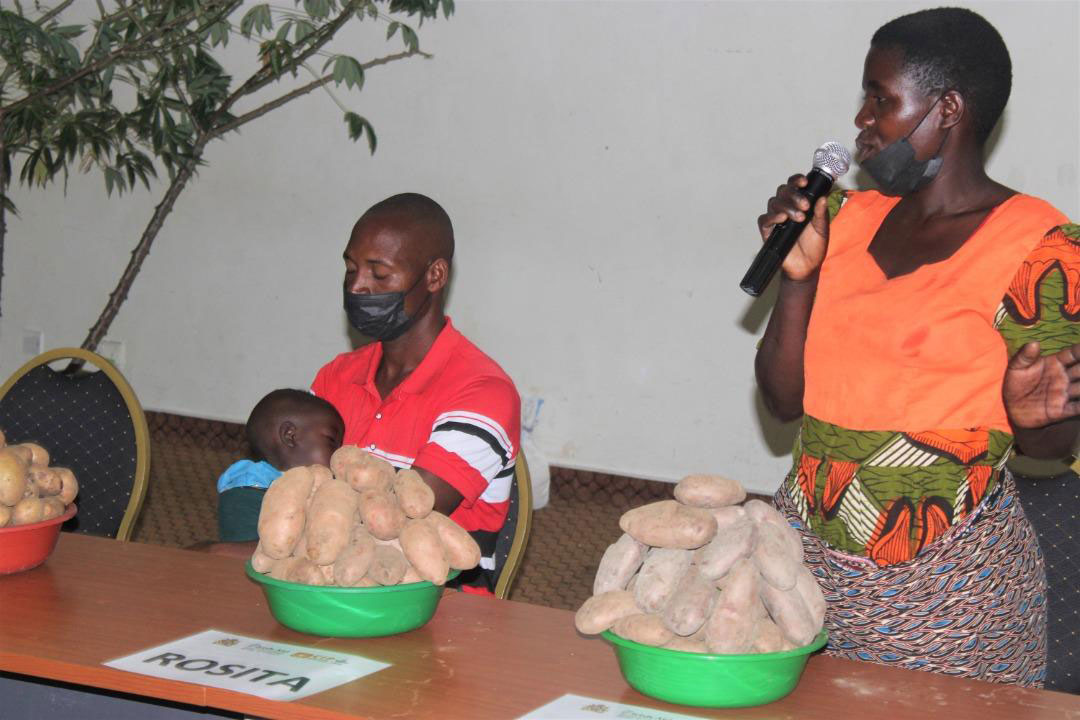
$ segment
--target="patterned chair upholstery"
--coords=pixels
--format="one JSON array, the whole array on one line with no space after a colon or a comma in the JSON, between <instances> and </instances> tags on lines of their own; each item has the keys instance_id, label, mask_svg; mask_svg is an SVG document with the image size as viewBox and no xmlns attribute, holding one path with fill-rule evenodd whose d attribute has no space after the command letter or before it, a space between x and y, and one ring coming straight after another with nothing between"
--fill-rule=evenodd
<instances>
[{"instance_id":1,"label":"patterned chair upholstery","mask_svg":"<svg viewBox=\"0 0 1080 720\"><path fill-rule=\"evenodd\" d=\"M37 442L51 454L50 465L70 467L79 482L79 492L75 501L79 512L64 526L65 530L126 540L130 537L145 494L149 470L149 434L144 414L130 386L117 369L101 356L81 349L65 348L47 352L33 359L17 371L0 389L0 426L9 444ZM82 368L71 372L68 358L84 361ZM56 371L48 365L61 360L63 366ZM99 370L86 370L87 363Z\"/></svg>"},{"instance_id":2,"label":"patterned chair upholstery","mask_svg":"<svg viewBox=\"0 0 1080 720\"><path fill-rule=\"evenodd\" d=\"M515 476L511 491L507 519L497 540L495 549L496 579L495 595L505 600L509 595L511 586L523 559L532 524L532 495L531 480L524 452L519 450L515 468Z\"/></svg>"},{"instance_id":3,"label":"patterned chair upholstery","mask_svg":"<svg viewBox=\"0 0 1080 720\"><path fill-rule=\"evenodd\" d=\"M1034 478L1016 476L1017 489L1027 516L1035 528L1045 560L1048 585L1048 660L1046 688L1060 691L1080 694L1080 479L1074 470L1054 477Z\"/></svg>"}]
</instances>

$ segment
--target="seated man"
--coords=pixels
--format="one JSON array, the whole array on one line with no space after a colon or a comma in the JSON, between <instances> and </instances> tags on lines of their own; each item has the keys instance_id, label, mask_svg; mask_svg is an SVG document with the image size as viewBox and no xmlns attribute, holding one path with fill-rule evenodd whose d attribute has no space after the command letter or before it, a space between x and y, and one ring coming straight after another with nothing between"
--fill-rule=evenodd
<instances>
[{"instance_id":1,"label":"seated man","mask_svg":"<svg viewBox=\"0 0 1080 720\"><path fill-rule=\"evenodd\" d=\"M451 517L478 540L483 556L480 568L462 574L459 581L463 590L489 594L494 588L494 544L506 518L520 437L520 399L512 382L499 366L456 330L443 310L454 248L453 226L444 210L430 198L416 194L402 194L380 201L356 222L345 251L344 308L352 327L375 342L342 354L318 371L311 390L337 407L345 423L344 445L355 444L399 467L413 467L435 492L435 509Z\"/></svg>"}]
</instances>

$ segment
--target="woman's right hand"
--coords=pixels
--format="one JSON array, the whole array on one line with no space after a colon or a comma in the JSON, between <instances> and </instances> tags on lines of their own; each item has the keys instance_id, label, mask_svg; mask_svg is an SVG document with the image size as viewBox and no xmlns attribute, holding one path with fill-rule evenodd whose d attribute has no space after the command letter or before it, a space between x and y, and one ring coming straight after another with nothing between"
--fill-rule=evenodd
<instances>
[{"instance_id":1,"label":"woman's right hand","mask_svg":"<svg viewBox=\"0 0 1080 720\"><path fill-rule=\"evenodd\" d=\"M814 275L824 260L828 243L829 221L826 195L818 199L813 208L811 219L784 260L781 267L786 278L797 281L806 280ZM809 200L798 191L808 184L806 176L799 174L790 177L787 183L778 187L776 195L768 201L766 213L758 217L758 224L763 242L767 239L775 226L790 219L801 222L811 210Z\"/></svg>"}]
</instances>

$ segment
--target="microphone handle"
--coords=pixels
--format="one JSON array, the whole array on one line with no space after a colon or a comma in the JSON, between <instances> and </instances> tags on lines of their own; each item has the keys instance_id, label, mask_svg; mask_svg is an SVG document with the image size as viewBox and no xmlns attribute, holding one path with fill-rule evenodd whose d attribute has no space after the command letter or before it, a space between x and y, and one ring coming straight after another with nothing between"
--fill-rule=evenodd
<instances>
[{"instance_id":1,"label":"microphone handle","mask_svg":"<svg viewBox=\"0 0 1080 720\"><path fill-rule=\"evenodd\" d=\"M790 219L774 227L766 241L757 254L740 283L741 289L753 296L758 296L770 282L812 216L814 205L819 198L829 192L833 182L833 177L815 167L807 174L808 184L800 193L810 201L810 209L801 223Z\"/></svg>"}]
</instances>

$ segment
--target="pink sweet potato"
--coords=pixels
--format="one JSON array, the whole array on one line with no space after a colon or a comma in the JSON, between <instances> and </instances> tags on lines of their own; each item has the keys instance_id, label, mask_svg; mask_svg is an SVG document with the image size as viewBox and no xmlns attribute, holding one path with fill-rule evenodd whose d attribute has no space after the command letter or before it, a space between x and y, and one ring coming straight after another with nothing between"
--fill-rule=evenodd
<instances>
[{"instance_id":1,"label":"pink sweet potato","mask_svg":"<svg viewBox=\"0 0 1080 720\"><path fill-rule=\"evenodd\" d=\"M627 534L623 534L617 541L609 546L602 556L594 581L593 594L600 594L607 591L625 589L629 581L642 565L647 548Z\"/></svg>"},{"instance_id":2,"label":"pink sweet potato","mask_svg":"<svg viewBox=\"0 0 1080 720\"><path fill-rule=\"evenodd\" d=\"M711 615L719 594L713 582L703 576L696 567L691 566L683 575L668 602L663 609L661 617L665 626L674 633L681 636L689 636L701 629L707 619Z\"/></svg>"},{"instance_id":3,"label":"pink sweet potato","mask_svg":"<svg viewBox=\"0 0 1080 720\"><path fill-rule=\"evenodd\" d=\"M404 526L407 519L403 511L392 493L385 490L369 489L360 493L359 504L359 513L363 523L370 533L377 539L388 540L396 538Z\"/></svg>"},{"instance_id":4,"label":"pink sweet potato","mask_svg":"<svg viewBox=\"0 0 1080 720\"><path fill-rule=\"evenodd\" d=\"M635 603L633 594L627 591L611 591L588 598L575 615L575 625L579 632L589 635L598 634L609 629L619 620L624 617L641 613Z\"/></svg>"},{"instance_id":5,"label":"pink sweet potato","mask_svg":"<svg viewBox=\"0 0 1080 720\"><path fill-rule=\"evenodd\" d=\"M399 539L406 558L421 578L437 585L445 584L449 570L449 566L439 534L437 526L424 520L409 520L401 532Z\"/></svg>"},{"instance_id":6,"label":"pink sweet potato","mask_svg":"<svg viewBox=\"0 0 1080 720\"><path fill-rule=\"evenodd\" d=\"M684 477L676 486L674 490L674 496L680 502L687 505L706 508L714 508L735 505L745 500L746 494L745 489L738 481L719 475L710 475L696 474Z\"/></svg>"},{"instance_id":7,"label":"pink sweet potato","mask_svg":"<svg viewBox=\"0 0 1080 720\"><path fill-rule=\"evenodd\" d=\"M715 537L706 545L695 551L694 562L705 577L714 580L722 578L739 559L749 556L753 550L756 536L754 524L747 519L729 526L722 531L718 531Z\"/></svg>"},{"instance_id":8,"label":"pink sweet potato","mask_svg":"<svg viewBox=\"0 0 1080 720\"><path fill-rule=\"evenodd\" d=\"M283 559L290 556L305 527L305 507L313 481L313 476L307 467L300 466L290 469L274 480L264 495L258 522L258 530L260 541L266 554L275 559Z\"/></svg>"},{"instance_id":9,"label":"pink sweet potato","mask_svg":"<svg viewBox=\"0 0 1080 720\"><path fill-rule=\"evenodd\" d=\"M445 552L449 567L460 570L465 570L473 568L480 564L481 557L481 551L476 541L470 534L454 521L448 517L433 510L425 519L436 526Z\"/></svg>"},{"instance_id":10,"label":"pink sweet potato","mask_svg":"<svg viewBox=\"0 0 1080 720\"><path fill-rule=\"evenodd\" d=\"M620 519L620 528L639 542L654 547L695 549L704 545L712 539L716 532L716 520L708 510L683 505L673 500L665 500L638 507L624 513Z\"/></svg>"},{"instance_id":11,"label":"pink sweet potato","mask_svg":"<svg viewBox=\"0 0 1080 720\"><path fill-rule=\"evenodd\" d=\"M671 641L674 635L665 625L662 619L656 615L639 613L621 618L615 622L611 629L614 634L637 643L652 646L662 646Z\"/></svg>"},{"instance_id":12,"label":"pink sweet potato","mask_svg":"<svg viewBox=\"0 0 1080 720\"><path fill-rule=\"evenodd\" d=\"M400 505L407 516L412 519L418 519L426 517L433 510L435 498L433 491L416 471L411 469L404 469L397 472L393 480L393 491Z\"/></svg>"},{"instance_id":13,"label":"pink sweet potato","mask_svg":"<svg viewBox=\"0 0 1080 720\"><path fill-rule=\"evenodd\" d=\"M690 567L692 554L686 550L667 548L653 548L649 552L638 575L634 591L634 596L639 607L645 612L658 613L662 610L672 596L681 578Z\"/></svg>"},{"instance_id":14,"label":"pink sweet potato","mask_svg":"<svg viewBox=\"0 0 1080 720\"><path fill-rule=\"evenodd\" d=\"M307 511L307 521L305 534L306 544L306 555L315 564L323 566L333 564L349 542L351 529L354 523L359 497L345 482L334 478L324 480L316 492Z\"/></svg>"}]
</instances>

